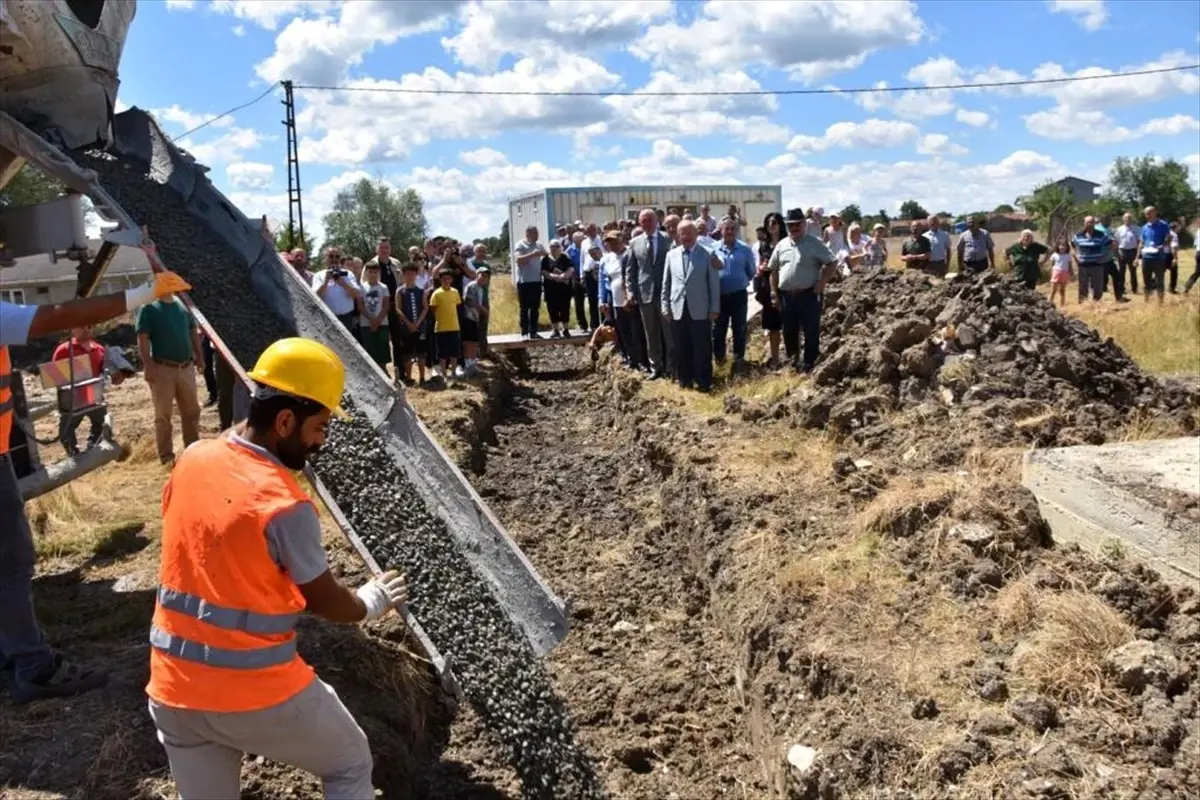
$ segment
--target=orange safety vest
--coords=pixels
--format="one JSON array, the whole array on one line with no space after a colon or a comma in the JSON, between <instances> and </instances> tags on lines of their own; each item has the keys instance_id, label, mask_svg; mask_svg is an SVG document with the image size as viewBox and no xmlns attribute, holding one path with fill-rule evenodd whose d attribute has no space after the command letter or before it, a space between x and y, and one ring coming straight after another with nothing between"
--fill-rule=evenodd
<instances>
[{"instance_id":1,"label":"orange safety vest","mask_svg":"<svg viewBox=\"0 0 1200 800\"><path fill-rule=\"evenodd\" d=\"M287 468L227 438L200 441L183 451L162 493L163 531L159 586L150 634L151 666L147 694L157 702L170 707L219 712L254 711L281 704L309 686L316 673L297 653L295 625L306 603L298 587L269 555L265 528L276 514L310 500Z\"/></svg>"},{"instance_id":2,"label":"orange safety vest","mask_svg":"<svg viewBox=\"0 0 1200 800\"><path fill-rule=\"evenodd\" d=\"M9 451L11 434L15 417L12 382L15 378L12 373L10 353L8 346L2 346L0 350L0 456L6 455Z\"/></svg>"}]
</instances>

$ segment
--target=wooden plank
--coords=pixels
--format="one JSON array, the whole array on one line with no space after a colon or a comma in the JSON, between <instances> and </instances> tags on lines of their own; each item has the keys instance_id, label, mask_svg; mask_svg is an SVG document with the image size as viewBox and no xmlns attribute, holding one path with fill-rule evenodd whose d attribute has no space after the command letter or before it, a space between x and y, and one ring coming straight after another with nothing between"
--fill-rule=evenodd
<instances>
[{"instance_id":1,"label":"wooden plank","mask_svg":"<svg viewBox=\"0 0 1200 800\"><path fill-rule=\"evenodd\" d=\"M572 330L570 338L558 339L551 339L548 332L541 332L542 339L526 340L519 334L489 335L487 341L488 350L523 350L555 346L583 346L590 343L592 337L578 330Z\"/></svg>"}]
</instances>

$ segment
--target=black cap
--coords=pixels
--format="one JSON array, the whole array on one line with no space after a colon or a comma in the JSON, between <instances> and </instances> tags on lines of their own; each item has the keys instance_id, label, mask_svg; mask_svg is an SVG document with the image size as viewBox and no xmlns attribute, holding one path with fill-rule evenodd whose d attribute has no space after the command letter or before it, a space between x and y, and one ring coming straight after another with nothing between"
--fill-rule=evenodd
<instances>
[{"instance_id":1,"label":"black cap","mask_svg":"<svg viewBox=\"0 0 1200 800\"><path fill-rule=\"evenodd\" d=\"M803 209L799 208L788 209L784 223L788 224L805 222L806 218Z\"/></svg>"}]
</instances>

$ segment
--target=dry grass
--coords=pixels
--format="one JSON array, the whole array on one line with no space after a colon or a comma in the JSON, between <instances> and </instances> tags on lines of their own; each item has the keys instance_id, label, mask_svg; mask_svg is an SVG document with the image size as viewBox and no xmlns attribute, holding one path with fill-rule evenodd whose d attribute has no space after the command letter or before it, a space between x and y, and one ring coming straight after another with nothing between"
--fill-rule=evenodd
<instances>
[{"instance_id":1,"label":"dry grass","mask_svg":"<svg viewBox=\"0 0 1200 800\"><path fill-rule=\"evenodd\" d=\"M873 534L903 537L914 534L945 511L954 500L960 483L954 476L936 474L927 476L907 476L895 482L876 497L859 515L858 524L859 529Z\"/></svg>"},{"instance_id":2,"label":"dry grass","mask_svg":"<svg viewBox=\"0 0 1200 800\"><path fill-rule=\"evenodd\" d=\"M1135 632L1118 612L1090 593L1072 590L1057 594L1044 594L1024 579L1005 588L996 599L996 613L1003 629L1019 633L1030 632L1028 638L1019 645L1014 655L1015 672L1030 688L1073 704L1091 704L1110 698L1103 670L1104 659L1110 651L1132 640Z\"/></svg>"},{"instance_id":3,"label":"dry grass","mask_svg":"<svg viewBox=\"0 0 1200 800\"><path fill-rule=\"evenodd\" d=\"M508 274L495 274L489 287L489 313L488 330L489 334L520 333L519 310L516 288ZM540 316L543 323L548 322L544 307Z\"/></svg>"},{"instance_id":4,"label":"dry grass","mask_svg":"<svg viewBox=\"0 0 1200 800\"><path fill-rule=\"evenodd\" d=\"M1080 319L1104 336L1110 337L1119 345L1145 370L1159 374L1200 376L1200 295L1167 295L1161 307L1155 299L1133 298L1131 303L1119 304L1109 295L1098 302L1076 303L1076 286L1068 286L1068 304L1064 310L1069 315ZM1190 249L1180 255L1180 265L1193 263Z\"/></svg>"}]
</instances>

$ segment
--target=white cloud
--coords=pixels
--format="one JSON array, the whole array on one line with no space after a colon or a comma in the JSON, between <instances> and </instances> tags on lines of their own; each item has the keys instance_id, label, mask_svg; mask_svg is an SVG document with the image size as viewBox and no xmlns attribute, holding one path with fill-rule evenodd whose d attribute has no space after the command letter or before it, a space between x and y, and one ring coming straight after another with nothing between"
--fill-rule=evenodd
<instances>
[{"instance_id":1,"label":"white cloud","mask_svg":"<svg viewBox=\"0 0 1200 800\"><path fill-rule=\"evenodd\" d=\"M198 162L207 165L237 161L246 153L256 149L269 138L252 129L232 127L223 134L215 138L197 144L191 136L177 142L178 146L191 154Z\"/></svg>"},{"instance_id":2,"label":"white cloud","mask_svg":"<svg viewBox=\"0 0 1200 800\"><path fill-rule=\"evenodd\" d=\"M960 156L968 153L967 148L951 141L948 135L937 133L923 135L917 144L917 152L922 154L936 156Z\"/></svg>"},{"instance_id":3,"label":"white cloud","mask_svg":"<svg viewBox=\"0 0 1200 800\"><path fill-rule=\"evenodd\" d=\"M1189 170L1192 185L1200 191L1200 152L1189 155L1181 160Z\"/></svg>"},{"instance_id":4,"label":"white cloud","mask_svg":"<svg viewBox=\"0 0 1200 800\"><path fill-rule=\"evenodd\" d=\"M577 147L591 137L608 133L641 138L723 136L751 144L779 144L787 141L791 132L785 127L770 120L770 115L778 109L778 102L773 95L712 95L704 94L661 96L665 93L693 90L688 80L668 72L655 72L646 85L629 96L610 96L604 100L612 109L611 121L594 126L577 137ZM721 75L721 89L732 92L753 92L763 89L759 83L740 70Z\"/></svg>"},{"instance_id":5,"label":"white cloud","mask_svg":"<svg viewBox=\"0 0 1200 800\"><path fill-rule=\"evenodd\" d=\"M506 155L492 148L484 147L478 149L461 153L459 157L464 163L474 166L484 167L495 166L508 163L508 159Z\"/></svg>"},{"instance_id":6,"label":"white cloud","mask_svg":"<svg viewBox=\"0 0 1200 800\"><path fill-rule=\"evenodd\" d=\"M841 122L830 125L822 136L797 135L788 143L788 150L797 153L807 153L820 152L835 148L846 149L854 148L885 149L899 146L916 140L920 133L916 125L906 122L869 119L861 123L851 122Z\"/></svg>"},{"instance_id":7,"label":"white cloud","mask_svg":"<svg viewBox=\"0 0 1200 800\"><path fill-rule=\"evenodd\" d=\"M955 113L956 120L972 127L984 127L988 125L991 120L990 116L987 112L979 111L973 111L959 108Z\"/></svg>"},{"instance_id":8,"label":"white cloud","mask_svg":"<svg viewBox=\"0 0 1200 800\"><path fill-rule=\"evenodd\" d=\"M231 30L234 35L238 37L244 37L246 33L245 25L239 24L234 26Z\"/></svg>"},{"instance_id":9,"label":"white cloud","mask_svg":"<svg viewBox=\"0 0 1200 800\"><path fill-rule=\"evenodd\" d=\"M274 173L274 166L266 163L250 162L238 162L227 166L225 172L230 183L235 189L257 191L262 191L270 188Z\"/></svg>"},{"instance_id":10,"label":"white cloud","mask_svg":"<svg viewBox=\"0 0 1200 800\"><path fill-rule=\"evenodd\" d=\"M191 10L195 5L195 0L166 0L166 6L168 10Z\"/></svg>"},{"instance_id":11,"label":"white cloud","mask_svg":"<svg viewBox=\"0 0 1200 800\"><path fill-rule=\"evenodd\" d=\"M1108 12L1104 0L1048 0L1047 4L1051 13L1065 13L1075 17L1077 22L1086 30L1095 31L1101 28L1108 19Z\"/></svg>"},{"instance_id":12,"label":"white cloud","mask_svg":"<svg viewBox=\"0 0 1200 800\"><path fill-rule=\"evenodd\" d=\"M301 160L323 163L351 165L404 159L412 148L426 144L433 139L480 139L509 129L567 133L612 119L613 109L600 97L541 96L517 98L496 94L455 99L452 114L444 96L384 92L306 92L307 104L296 114L299 129L315 133L300 140ZM533 91L593 91L614 88L621 78L593 60L564 52L551 60L521 59L510 70L492 74L458 73L452 75L433 67L392 80L361 79L346 85L375 89L438 90L496 92ZM380 120L380 124L362 125L363 119Z\"/></svg>"},{"instance_id":13,"label":"white cloud","mask_svg":"<svg viewBox=\"0 0 1200 800\"><path fill-rule=\"evenodd\" d=\"M177 105L173 105L169 107L152 109L151 114L161 123L168 123L176 128L180 132L189 131L219 116L220 112L206 113L193 112L182 108ZM208 126L215 128L229 128L234 122L233 117L225 117L214 121Z\"/></svg>"},{"instance_id":14,"label":"white cloud","mask_svg":"<svg viewBox=\"0 0 1200 800\"><path fill-rule=\"evenodd\" d=\"M464 8L461 15L462 27L455 35L441 39L442 46L461 63L472 68L495 69L503 55L511 54L537 57L566 47L581 54L623 46L635 39L647 25L658 22L671 15L674 9L670 0L591 0L583 4L575 0L551 0L547 3L501 0L484 3L477 0Z\"/></svg>"},{"instance_id":15,"label":"white cloud","mask_svg":"<svg viewBox=\"0 0 1200 800\"><path fill-rule=\"evenodd\" d=\"M509 196L550 186L659 185L702 183L717 185L735 183L784 185L784 207L821 205L838 208L853 202L865 210L885 207L894 210L903 199L915 196L924 206L963 211L1007 203L1041 181L1063 177L1066 169L1049 156L1031 151L1018 151L999 161L971 164L943 158L882 163L863 159L829 168L807 164L793 152L775 156L762 163L749 163L730 156L715 159L695 156L673 140L663 139L654 141L643 154L622 160L610 169L584 171L553 167L541 161L487 165L472 171L462 168L419 167L390 179L395 185L414 188L423 196L431 229L465 237L496 235L505 217Z\"/></svg>"},{"instance_id":16,"label":"white cloud","mask_svg":"<svg viewBox=\"0 0 1200 800\"><path fill-rule=\"evenodd\" d=\"M331 11L339 5L338 0L213 0L207 8L216 13L230 15L238 19L244 20L269 30L275 30L282 20L308 13L321 13Z\"/></svg>"},{"instance_id":17,"label":"white cloud","mask_svg":"<svg viewBox=\"0 0 1200 800\"><path fill-rule=\"evenodd\" d=\"M358 0L336 6L336 17L331 11L315 17L299 17L292 19L276 38L274 53L255 66L258 77L270 82L287 79L297 82L323 85L340 83L350 67L359 65L364 57L377 46L391 44L402 38L438 29L462 4L464 0L424 0L420 2L393 2L389 0ZM271 0L266 5L273 6L276 0Z\"/></svg>"},{"instance_id":18,"label":"white cloud","mask_svg":"<svg viewBox=\"0 0 1200 800\"><path fill-rule=\"evenodd\" d=\"M1109 115L1097 110L1078 111L1068 106L1060 105L1050 109L1033 113L1025 117L1026 127L1030 132L1048 139L1063 141L1078 141L1093 145L1101 145L1129 141L1149 136L1176 136L1200 131L1200 119L1183 114L1177 114L1170 117L1151 119L1133 129L1117 124Z\"/></svg>"},{"instance_id":19,"label":"white cloud","mask_svg":"<svg viewBox=\"0 0 1200 800\"><path fill-rule=\"evenodd\" d=\"M905 0L709 0L690 24L666 23L652 27L630 48L633 53L663 69L677 69L684 63L693 71L713 70L720 73L751 65L760 65L782 70L795 80L814 81L838 72L860 66L871 53L883 48L909 46L918 43L926 33L915 3Z\"/></svg>"}]
</instances>

